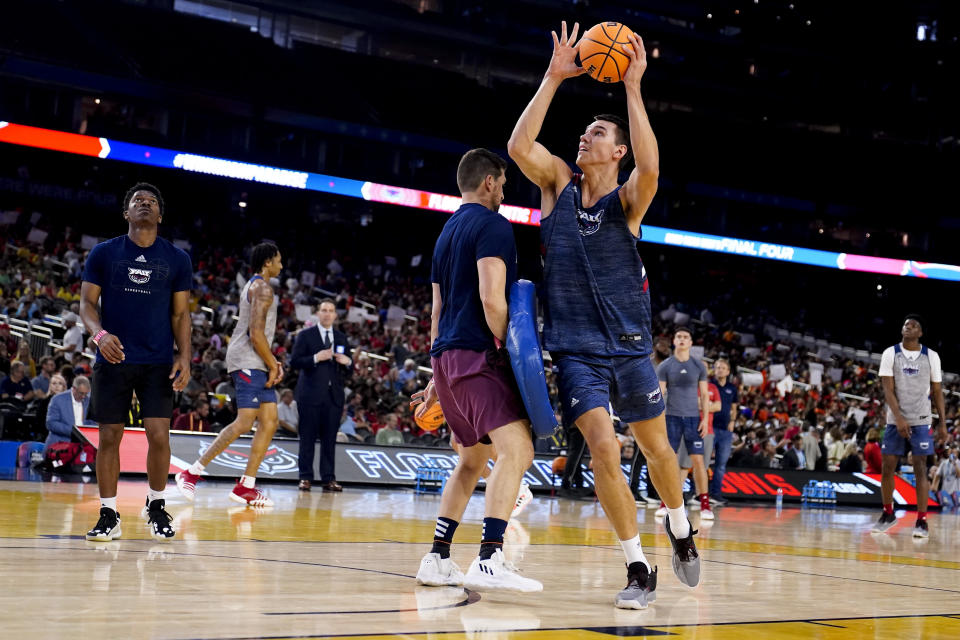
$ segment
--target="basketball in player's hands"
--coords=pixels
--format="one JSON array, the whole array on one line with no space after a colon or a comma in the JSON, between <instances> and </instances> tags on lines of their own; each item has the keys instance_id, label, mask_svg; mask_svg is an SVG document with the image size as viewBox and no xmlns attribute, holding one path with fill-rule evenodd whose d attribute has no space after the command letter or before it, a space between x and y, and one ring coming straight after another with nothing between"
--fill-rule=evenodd
<instances>
[{"instance_id":1,"label":"basketball in player's hands","mask_svg":"<svg viewBox=\"0 0 960 640\"><path fill-rule=\"evenodd\" d=\"M439 402L435 402L430 405L424 404L420 405L415 412L414 419L417 425L425 431L436 431L445 421L441 406Z\"/></svg>"},{"instance_id":2,"label":"basketball in player's hands","mask_svg":"<svg viewBox=\"0 0 960 640\"><path fill-rule=\"evenodd\" d=\"M588 74L596 80L606 83L613 83L620 82L630 63L630 56L623 50L624 45L632 46L629 37L633 32L629 27L617 22L604 22L594 26L585 33L579 44L578 63L585 68Z\"/></svg>"}]
</instances>

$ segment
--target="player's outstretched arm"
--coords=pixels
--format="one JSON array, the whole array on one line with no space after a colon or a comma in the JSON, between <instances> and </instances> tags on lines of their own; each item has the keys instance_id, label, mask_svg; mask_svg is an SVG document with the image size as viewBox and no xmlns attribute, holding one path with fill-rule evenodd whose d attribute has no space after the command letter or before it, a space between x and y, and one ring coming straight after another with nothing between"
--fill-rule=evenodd
<instances>
[{"instance_id":1,"label":"player's outstretched arm","mask_svg":"<svg viewBox=\"0 0 960 640\"><path fill-rule=\"evenodd\" d=\"M586 70L575 63L579 45L577 38L579 26L576 22L569 37L565 20L561 27L561 33L552 32L554 46L551 60L543 80L534 97L524 110L514 129L508 142L508 153L527 178L546 191L559 183L566 183L573 173L561 158L553 155L541 144L536 141L541 129L548 109L556 92L563 80L582 74Z\"/></svg>"},{"instance_id":2,"label":"player's outstretched arm","mask_svg":"<svg viewBox=\"0 0 960 640\"><path fill-rule=\"evenodd\" d=\"M630 57L630 64L623 78L626 93L630 134L630 142L636 165L624 186L623 191L626 199L625 208L630 229L635 235L639 233L639 226L657 190L659 173L659 154L658 145L646 112L640 90L641 80L647 66L646 52L641 38L635 34L630 34L631 45L622 45L625 53Z\"/></svg>"}]
</instances>

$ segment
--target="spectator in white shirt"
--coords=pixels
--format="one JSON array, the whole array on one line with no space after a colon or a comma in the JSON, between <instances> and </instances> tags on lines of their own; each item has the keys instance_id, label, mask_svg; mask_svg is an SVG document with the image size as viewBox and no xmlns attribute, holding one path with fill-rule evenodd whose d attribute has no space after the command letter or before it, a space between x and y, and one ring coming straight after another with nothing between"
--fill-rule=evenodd
<instances>
[{"instance_id":1,"label":"spectator in white shirt","mask_svg":"<svg viewBox=\"0 0 960 640\"><path fill-rule=\"evenodd\" d=\"M69 312L63 315L63 322L66 329L63 339L63 346L59 347L54 350L55 355L66 357L69 361L73 353L78 353L83 351L83 342L82 331L78 324L78 317L74 312Z\"/></svg>"},{"instance_id":2,"label":"spectator in white shirt","mask_svg":"<svg viewBox=\"0 0 960 640\"><path fill-rule=\"evenodd\" d=\"M277 406L279 426L291 434L298 434L299 417L297 403L294 399L294 392L290 389L283 389L280 393L280 402Z\"/></svg>"}]
</instances>

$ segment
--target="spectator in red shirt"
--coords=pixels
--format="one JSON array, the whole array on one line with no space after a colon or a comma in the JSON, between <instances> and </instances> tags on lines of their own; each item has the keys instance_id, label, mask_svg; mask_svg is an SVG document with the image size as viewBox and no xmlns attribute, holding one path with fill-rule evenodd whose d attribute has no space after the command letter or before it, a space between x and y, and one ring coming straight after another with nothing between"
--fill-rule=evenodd
<instances>
[{"instance_id":1,"label":"spectator in red shirt","mask_svg":"<svg viewBox=\"0 0 960 640\"><path fill-rule=\"evenodd\" d=\"M201 397L195 402L193 411L180 415L175 422L173 428L178 430L195 431L201 431L210 432L212 428L209 418L210 405L206 399Z\"/></svg>"},{"instance_id":2,"label":"spectator in red shirt","mask_svg":"<svg viewBox=\"0 0 960 640\"><path fill-rule=\"evenodd\" d=\"M866 462L866 473L878 474L882 474L882 457L880 445L878 443L880 440L880 433L875 427L868 430L866 438L867 442L864 448L864 458Z\"/></svg>"}]
</instances>

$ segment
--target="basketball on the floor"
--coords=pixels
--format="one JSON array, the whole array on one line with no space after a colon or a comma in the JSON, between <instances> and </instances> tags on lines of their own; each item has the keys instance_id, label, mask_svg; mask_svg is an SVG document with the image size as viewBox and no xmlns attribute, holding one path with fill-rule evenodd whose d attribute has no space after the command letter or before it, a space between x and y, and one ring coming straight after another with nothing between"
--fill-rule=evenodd
<instances>
[{"instance_id":1,"label":"basketball on the floor","mask_svg":"<svg viewBox=\"0 0 960 640\"><path fill-rule=\"evenodd\" d=\"M414 417L416 424L425 431L436 431L445 421L440 402L436 402L428 408L424 404L415 412Z\"/></svg>"},{"instance_id":2,"label":"basketball on the floor","mask_svg":"<svg viewBox=\"0 0 960 640\"><path fill-rule=\"evenodd\" d=\"M622 49L623 45L630 45L629 36L633 33L630 28L620 23L611 21L597 24L588 30L584 35L579 47L579 61L582 67L586 68L588 74L596 80L606 83L613 83L620 82L630 63L630 56Z\"/></svg>"}]
</instances>

